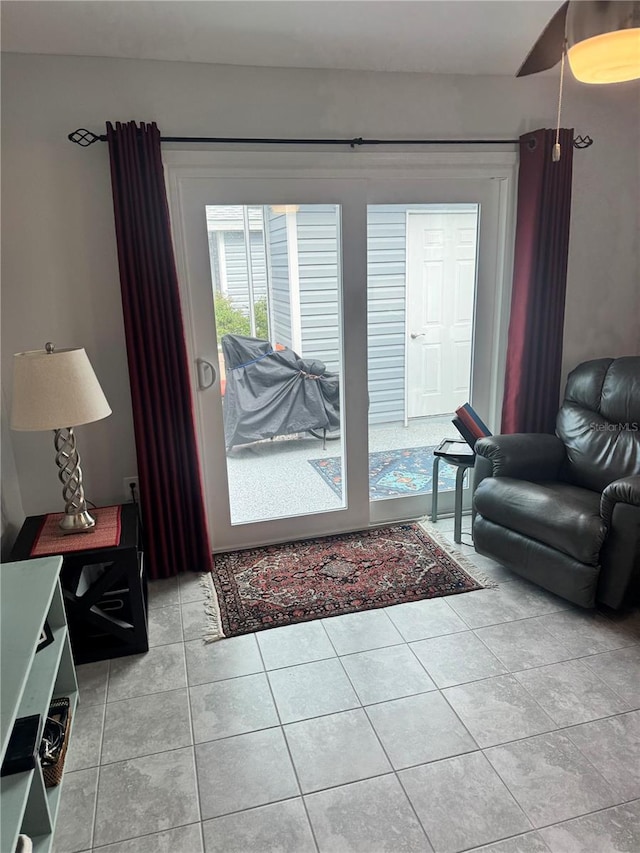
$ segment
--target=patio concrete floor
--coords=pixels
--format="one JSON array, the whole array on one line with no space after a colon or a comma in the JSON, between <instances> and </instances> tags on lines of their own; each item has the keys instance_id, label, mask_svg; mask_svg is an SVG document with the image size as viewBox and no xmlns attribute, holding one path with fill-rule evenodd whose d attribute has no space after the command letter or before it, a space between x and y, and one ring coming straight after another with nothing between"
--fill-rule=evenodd
<instances>
[{"instance_id":1,"label":"patio concrete floor","mask_svg":"<svg viewBox=\"0 0 640 853\"><path fill-rule=\"evenodd\" d=\"M285 437L237 447L231 450L227 457L232 523L237 524L330 510L343 506L343 502L310 464L309 460L340 456L342 441L328 441L325 451L322 447L322 441L304 433L302 437ZM369 429L369 452L425 446L437 446L443 438L458 438L450 415L412 420L407 427L400 423L371 425Z\"/></svg>"}]
</instances>

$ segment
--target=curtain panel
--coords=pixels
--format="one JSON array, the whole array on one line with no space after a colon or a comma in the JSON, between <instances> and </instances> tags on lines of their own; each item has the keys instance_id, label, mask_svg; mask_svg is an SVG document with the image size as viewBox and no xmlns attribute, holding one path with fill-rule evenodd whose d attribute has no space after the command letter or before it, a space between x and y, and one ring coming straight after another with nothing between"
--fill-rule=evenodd
<instances>
[{"instance_id":1,"label":"curtain panel","mask_svg":"<svg viewBox=\"0 0 640 853\"><path fill-rule=\"evenodd\" d=\"M164 578L186 571L210 571L212 566L195 430L191 387L161 154L160 133L156 124L107 123L116 236L139 476L142 516L144 525L147 569L151 578Z\"/></svg>"},{"instance_id":2,"label":"curtain panel","mask_svg":"<svg viewBox=\"0 0 640 853\"><path fill-rule=\"evenodd\" d=\"M513 283L501 431L505 433L528 432L553 433L559 404L570 219L573 153L573 129L560 129L561 158L557 163L551 159L556 130L541 129L521 136Z\"/></svg>"}]
</instances>

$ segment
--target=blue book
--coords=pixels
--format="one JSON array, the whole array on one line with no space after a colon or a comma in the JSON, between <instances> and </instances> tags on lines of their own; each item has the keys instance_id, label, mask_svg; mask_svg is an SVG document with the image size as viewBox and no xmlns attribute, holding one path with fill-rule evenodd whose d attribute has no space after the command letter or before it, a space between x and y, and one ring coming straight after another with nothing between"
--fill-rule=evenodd
<instances>
[{"instance_id":1,"label":"blue book","mask_svg":"<svg viewBox=\"0 0 640 853\"><path fill-rule=\"evenodd\" d=\"M453 417L452 422L453 424L464 439L472 450L474 449L475 443L477 439L474 436L467 428L463 422L457 417Z\"/></svg>"},{"instance_id":2,"label":"blue book","mask_svg":"<svg viewBox=\"0 0 640 853\"><path fill-rule=\"evenodd\" d=\"M458 418L464 425L470 434L477 440L478 438L490 436L491 432L468 402L456 409L455 413Z\"/></svg>"}]
</instances>

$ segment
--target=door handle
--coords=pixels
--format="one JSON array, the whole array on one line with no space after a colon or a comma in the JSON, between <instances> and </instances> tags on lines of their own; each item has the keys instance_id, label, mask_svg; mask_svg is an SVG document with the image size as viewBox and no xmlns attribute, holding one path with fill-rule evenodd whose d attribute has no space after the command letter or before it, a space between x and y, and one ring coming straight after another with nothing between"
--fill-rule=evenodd
<instances>
[{"instance_id":1,"label":"door handle","mask_svg":"<svg viewBox=\"0 0 640 853\"><path fill-rule=\"evenodd\" d=\"M215 367L208 361L201 358L196 359L198 382L199 390L205 390L209 388L214 384L217 375Z\"/></svg>"},{"instance_id":2,"label":"door handle","mask_svg":"<svg viewBox=\"0 0 640 853\"><path fill-rule=\"evenodd\" d=\"M425 333L419 333L411 332L410 334L410 338L413 340L417 339L417 338L425 336Z\"/></svg>"}]
</instances>

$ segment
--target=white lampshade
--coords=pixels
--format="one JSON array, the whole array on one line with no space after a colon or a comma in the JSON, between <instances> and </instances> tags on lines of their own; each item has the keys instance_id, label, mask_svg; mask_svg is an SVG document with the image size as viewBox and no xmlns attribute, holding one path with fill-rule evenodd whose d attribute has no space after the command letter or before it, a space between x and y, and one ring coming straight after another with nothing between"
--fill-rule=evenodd
<instances>
[{"instance_id":1,"label":"white lampshade","mask_svg":"<svg viewBox=\"0 0 640 853\"><path fill-rule=\"evenodd\" d=\"M83 347L53 351L39 350L14 354L14 379L11 425L14 430L35 431L63 429L96 421L111 415L111 410Z\"/></svg>"}]
</instances>

